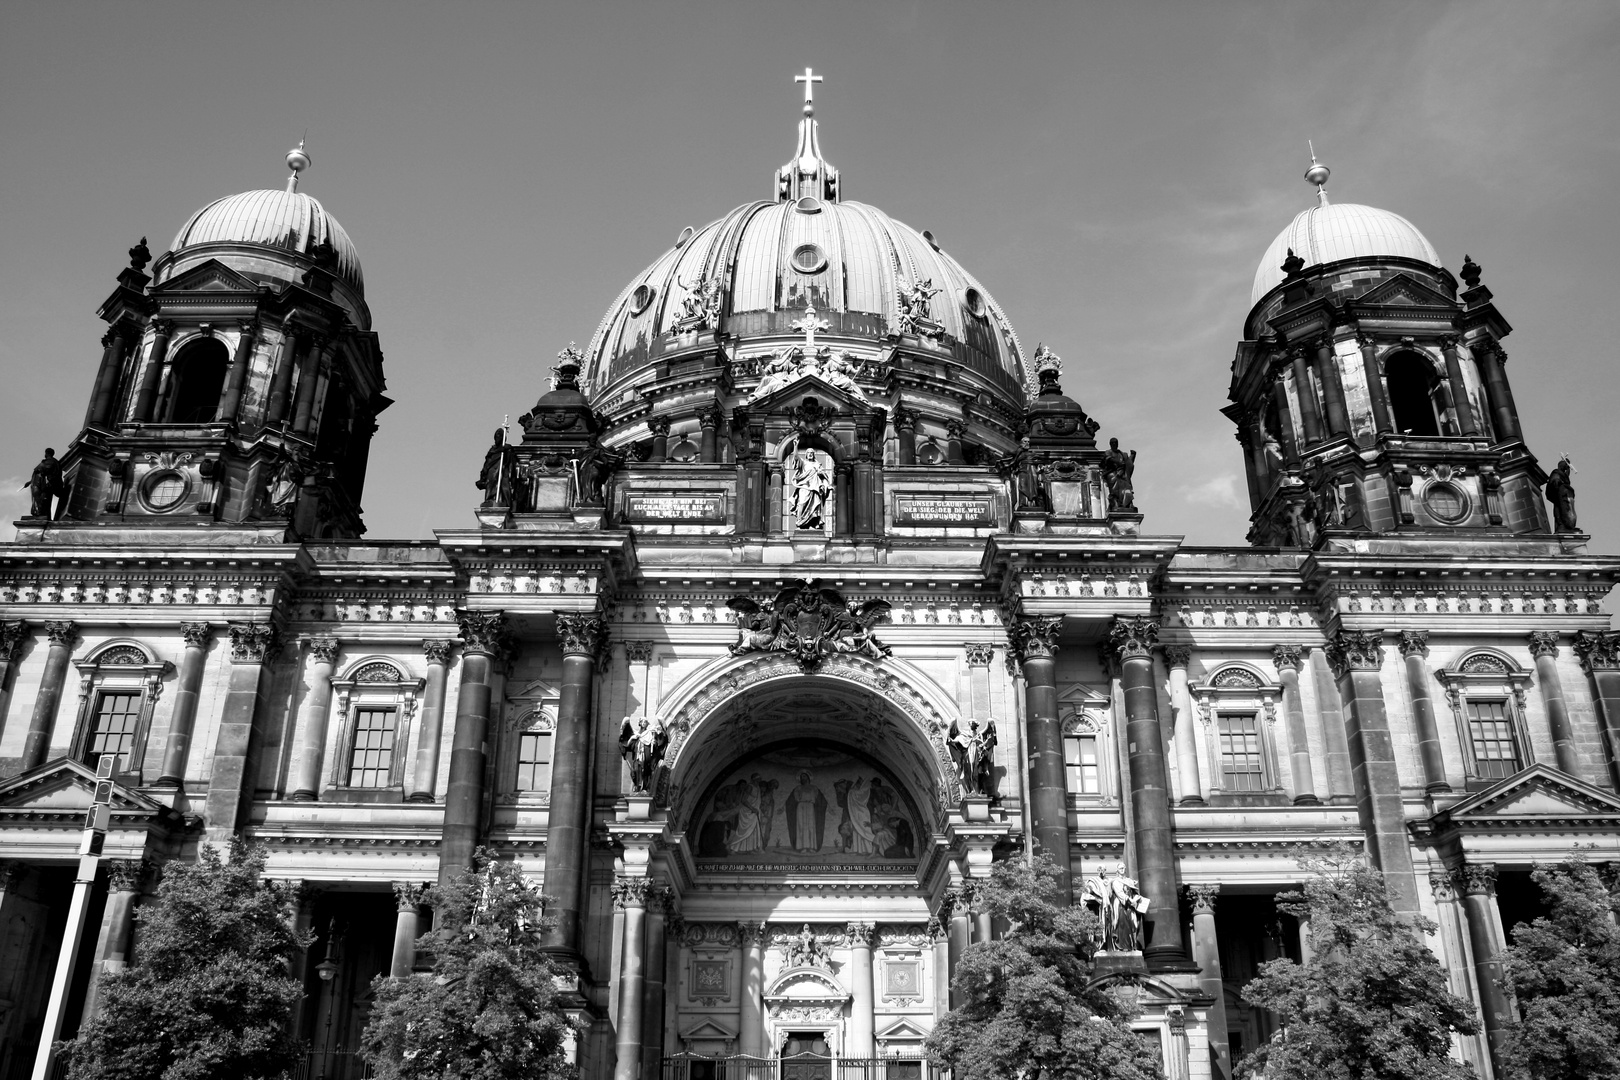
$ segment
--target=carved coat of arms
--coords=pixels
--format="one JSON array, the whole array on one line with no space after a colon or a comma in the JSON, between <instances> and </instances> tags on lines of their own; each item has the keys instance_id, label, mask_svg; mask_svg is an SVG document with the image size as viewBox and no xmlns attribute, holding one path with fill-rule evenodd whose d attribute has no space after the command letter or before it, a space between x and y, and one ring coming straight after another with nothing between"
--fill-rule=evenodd
<instances>
[{"instance_id":1,"label":"carved coat of arms","mask_svg":"<svg viewBox=\"0 0 1620 1080\"><path fill-rule=\"evenodd\" d=\"M729 649L734 656L756 651L781 651L791 653L806 672L817 669L826 658L837 653L862 654L877 660L889 655L891 650L876 639L872 628L889 617L890 606L886 600L875 599L860 603L845 600L837 590L820 587L816 582L800 579L789 583L772 601L759 602L745 596L734 597L727 605L736 615L739 639Z\"/></svg>"}]
</instances>

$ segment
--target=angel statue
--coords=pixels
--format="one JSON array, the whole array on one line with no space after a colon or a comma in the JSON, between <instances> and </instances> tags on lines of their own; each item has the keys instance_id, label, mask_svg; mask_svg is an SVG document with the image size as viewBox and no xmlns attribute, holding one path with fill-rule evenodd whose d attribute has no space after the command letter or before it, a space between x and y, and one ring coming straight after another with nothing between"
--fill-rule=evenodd
<instances>
[{"instance_id":1,"label":"angel statue","mask_svg":"<svg viewBox=\"0 0 1620 1080\"><path fill-rule=\"evenodd\" d=\"M669 742L668 729L660 718L643 716L638 719L630 716L622 721L619 737L621 755L629 766L633 791L639 793L649 792Z\"/></svg>"},{"instance_id":2,"label":"angel statue","mask_svg":"<svg viewBox=\"0 0 1620 1080\"><path fill-rule=\"evenodd\" d=\"M918 323L931 321L931 300L943 290L933 286L931 279L920 279L913 282L899 294L900 318L901 333L917 333L920 328Z\"/></svg>"},{"instance_id":3,"label":"angel statue","mask_svg":"<svg viewBox=\"0 0 1620 1080\"><path fill-rule=\"evenodd\" d=\"M958 779L966 793L994 797L993 751L997 741L995 722L987 719L981 728L979 721L969 719L964 726L953 720L946 738L957 773Z\"/></svg>"},{"instance_id":4,"label":"angel statue","mask_svg":"<svg viewBox=\"0 0 1620 1080\"><path fill-rule=\"evenodd\" d=\"M748 400L757 400L768 396L796 381L801 375L802 350L796 346L789 346L769 355L761 367L762 378Z\"/></svg>"},{"instance_id":5,"label":"angel statue","mask_svg":"<svg viewBox=\"0 0 1620 1080\"><path fill-rule=\"evenodd\" d=\"M727 606L734 614L738 627L738 640L728 649L734 656L754 651L765 651L771 649L778 633L777 617L771 602L759 603L747 597L737 596L728 601Z\"/></svg>"},{"instance_id":6,"label":"angel statue","mask_svg":"<svg viewBox=\"0 0 1620 1080\"><path fill-rule=\"evenodd\" d=\"M877 640L874 634L874 626L889 619L892 605L882 599L873 599L861 603L849 602L846 606L844 615L840 616L832 638L836 651L864 655L872 659L881 659L892 654L892 650Z\"/></svg>"}]
</instances>

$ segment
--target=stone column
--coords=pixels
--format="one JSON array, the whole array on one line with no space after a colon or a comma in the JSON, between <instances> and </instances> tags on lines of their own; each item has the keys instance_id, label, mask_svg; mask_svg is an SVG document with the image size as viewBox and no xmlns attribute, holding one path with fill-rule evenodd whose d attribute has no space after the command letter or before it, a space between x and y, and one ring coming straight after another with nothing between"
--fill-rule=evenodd
<instances>
[{"instance_id":1,"label":"stone column","mask_svg":"<svg viewBox=\"0 0 1620 1080\"><path fill-rule=\"evenodd\" d=\"M962 996L956 986L954 978L962 957L970 943L970 929L968 904L966 898L959 889L946 890L942 904L942 914L946 921L948 974L950 980L949 1005L954 1009L962 1004Z\"/></svg>"},{"instance_id":2,"label":"stone column","mask_svg":"<svg viewBox=\"0 0 1620 1080\"><path fill-rule=\"evenodd\" d=\"M741 1054L757 1057L764 1056L763 975L763 951L768 931L765 923L744 921L737 923L743 952L741 972L740 1026L739 1039Z\"/></svg>"},{"instance_id":3,"label":"stone column","mask_svg":"<svg viewBox=\"0 0 1620 1080\"><path fill-rule=\"evenodd\" d=\"M1401 788L1380 680L1383 657L1381 631L1340 630L1325 648L1347 710L1347 731L1359 820L1367 837L1366 850L1374 865L1383 873L1392 907L1405 917L1420 913L1411 856L1405 825Z\"/></svg>"},{"instance_id":4,"label":"stone column","mask_svg":"<svg viewBox=\"0 0 1620 1080\"><path fill-rule=\"evenodd\" d=\"M1335 680L1324 651L1319 648L1307 661L1311 668L1317 706L1317 714L1323 739L1328 780L1329 801L1340 805L1353 802L1355 796L1346 725Z\"/></svg>"},{"instance_id":5,"label":"stone column","mask_svg":"<svg viewBox=\"0 0 1620 1080\"><path fill-rule=\"evenodd\" d=\"M302 331L288 325L284 330L282 344L275 364L264 416L264 426L272 426L288 417L289 393L295 366L300 363L303 354L313 343L307 331Z\"/></svg>"},{"instance_id":6,"label":"stone column","mask_svg":"<svg viewBox=\"0 0 1620 1080\"><path fill-rule=\"evenodd\" d=\"M1212 1080L1231 1080L1233 1069L1227 1032L1227 1020L1224 1002L1223 979L1215 916L1215 904L1220 886L1216 884L1186 885L1186 890L1192 902L1193 961L1199 966L1198 984L1203 992L1215 1000L1207 1015L1212 1067Z\"/></svg>"},{"instance_id":7,"label":"stone column","mask_svg":"<svg viewBox=\"0 0 1620 1080\"><path fill-rule=\"evenodd\" d=\"M1505 1074L1504 1050L1509 1028L1517 1019L1513 1000L1501 984L1504 968L1501 958L1506 942L1495 892L1496 868L1491 864L1471 865L1460 867L1458 875L1462 890L1484 1029L1493 1067L1498 1077Z\"/></svg>"},{"instance_id":8,"label":"stone column","mask_svg":"<svg viewBox=\"0 0 1620 1080\"><path fill-rule=\"evenodd\" d=\"M1558 768L1574 777L1582 778L1580 757L1557 669L1556 660L1559 654L1557 632L1531 632L1529 636L1530 650L1535 662L1540 692L1547 715Z\"/></svg>"},{"instance_id":9,"label":"stone column","mask_svg":"<svg viewBox=\"0 0 1620 1080\"><path fill-rule=\"evenodd\" d=\"M668 417L656 416L648 419L648 427L652 437L649 463L658 464L666 463L668 457L668 439L671 423Z\"/></svg>"},{"instance_id":10,"label":"stone column","mask_svg":"<svg viewBox=\"0 0 1620 1080\"><path fill-rule=\"evenodd\" d=\"M488 744L493 668L508 657L511 646L505 612L475 612L462 610L457 613L463 645L461 674L442 829L438 883L443 886L471 867L480 834ZM548 869L553 852L548 841ZM547 880L547 895L553 893Z\"/></svg>"},{"instance_id":11,"label":"stone column","mask_svg":"<svg viewBox=\"0 0 1620 1080\"><path fill-rule=\"evenodd\" d=\"M1314 387L1308 373L1308 367L1303 350L1297 348L1289 352L1297 396L1300 406L1304 437L1304 449L1313 446L1322 440L1324 433L1320 407Z\"/></svg>"},{"instance_id":12,"label":"stone column","mask_svg":"<svg viewBox=\"0 0 1620 1080\"><path fill-rule=\"evenodd\" d=\"M553 747L552 782L548 816L545 888L548 895L554 897L555 928L545 939L548 950L572 956L579 954L584 889L587 883L587 846L590 808L589 783L592 687L597 659L605 649L608 633L604 620L595 614L557 614L556 629L563 656L563 670Z\"/></svg>"},{"instance_id":13,"label":"stone column","mask_svg":"<svg viewBox=\"0 0 1620 1080\"><path fill-rule=\"evenodd\" d=\"M852 466L846 463L841 463L834 466L833 505L833 534L837 536L850 536L859 531L853 523L856 519L854 511L853 497ZM785 476L783 487L787 487ZM785 494L784 498L791 498Z\"/></svg>"},{"instance_id":14,"label":"stone column","mask_svg":"<svg viewBox=\"0 0 1620 1080\"><path fill-rule=\"evenodd\" d=\"M1314 791L1313 762L1309 745L1303 704L1299 684L1299 673L1303 660L1301 646L1281 644L1273 647L1274 662L1279 672L1295 793L1292 803L1299 806L1318 806L1323 804Z\"/></svg>"},{"instance_id":15,"label":"stone column","mask_svg":"<svg viewBox=\"0 0 1620 1080\"><path fill-rule=\"evenodd\" d=\"M424 882L394 882L393 889L396 900L396 923L390 969L390 978L401 979L410 976L415 966L420 923L420 908L425 899L428 884Z\"/></svg>"},{"instance_id":16,"label":"stone column","mask_svg":"<svg viewBox=\"0 0 1620 1080\"><path fill-rule=\"evenodd\" d=\"M1466 941L1465 918L1458 901L1459 880L1449 872L1430 872L1429 880L1437 911L1437 922L1447 978L1447 989L1462 1001L1471 1001L1475 997L1468 971L1468 952ZM1486 1059L1484 1032L1470 1036L1456 1036L1464 1057L1483 1076L1490 1075L1482 1059Z\"/></svg>"},{"instance_id":17,"label":"stone column","mask_svg":"<svg viewBox=\"0 0 1620 1080\"><path fill-rule=\"evenodd\" d=\"M1458 338L1453 335L1445 335L1440 340L1459 430L1464 436L1477 437L1480 433L1472 407L1458 352Z\"/></svg>"},{"instance_id":18,"label":"stone column","mask_svg":"<svg viewBox=\"0 0 1620 1080\"><path fill-rule=\"evenodd\" d=\"M180 627L185 645L179 671L160 774L155 782L160 785L183 786L207 653L213 634L212 626L206 622L185 622Z\"/></svg>"},{"instance_id":19,"label":"stone column","mask_svg":"<svg viewBox=\"0 0 1620 1080\"><path fill-rule=\"evenodd\" d=\"M931 916L926 925L926 932L931 948L933 979L932 978L934 1015L938 1017L945 1015L950 1003L950 952L945 929L938 917Z\"/></svg>"},{"instance_id":20,"label":"stone column","mask_svg":"<svg viewBox=\"0 0 1620 1080\"><path fill-rule=\"evenodd\" d=\"M153 321L154 337L147 364L138 387L131 416L134 421L143 423L152 422L158 388L165 363L174 324L168 320Z\"/></svg>"},{"instance_id":21,"label":"stone column","mask_svg":"<svg viewBox=\"0 0 1620 1080\"><path fill-rule=\"evenodd\" d=\"M1318 380L1322 386L1325 401L1327 425L1330 435L1350 437L1351 431L1344 390L1331 334L1324 334L1316 341L1316 372Z\"/></svg>"},{"instance_id":22,"label":"stone column","mask_svg":"<svg viewBox=\"0 0 1620 1080\"><path fill-rule=\"evenodd\" d=\"M263 735L264 710L261 706L268 680L268 667L281 647L277 628L267 623L232 623L229 627L231 638L231 668L214 751L204 813L209 840L221 843L233 835L246 818L256 784L257 758Z\"/></svg>"},{"instance_id":23,"label":"stone column","mask_svg":"<svg viewBox=\"0 0 1620 1080\"><path fill-rule=\"evenodd\" d=\"M1169 675L1169 688L1174 717L1178 787L1180 793L1179 806L1204 806L1206 802L1201 793L1201 787L1193 706L1188 685L1188 665L1192 648L1186 646L1165 646L1164 655Z\"/></svg>"},{"instance_id":24,"label":"stone column","mask_svg":"<svg viewBox=\"0 0 1620 1080\"><path fill-rule=\"evenodd\" d=\"M649 888L647 929L645 1006L640 1040L641 1052L641 1075L649 1080L660 1076L665 1034L666 986L669 948L668 943L672 922L679 926L680 918L675 912L674 894L666 884L655 883Z\"/></svg>"},{"instance_id":25,"label":"stone column","mask_svg":"<svg viewBox=\"0 0 1620 1080\"><path fill-rule=\"evenodd\" d=\"M875 1037L875 1003L873 973L872 948L875 931L874 923L857 921L849 923L847 928L852 954L851 975L851 989L852 997L849 1038L842 1056L858 1058L872 1058L877 1056Z\"/></svg>"},{"instance_id":26,"label":"stone column","mask_svg":"<svg viewBox=\"0 0 1620 1080\"><path fill-rule=\"evenodd\" d=\"M293 416L293 430L299 434L307 434L310 429L316 402L315 398L321 374L321 364L325 343L323 338L312 336L309 347L304 355Z\"/></svg>"},{"instance_id":27,"label":"stone column","mask_svg":"<svg viewBox=\"0 0 1620 1080\"><path fill-rule=\"evenodd\" d=\"M44 670L24 743L21 766L25 772L46 762L72 651L79 638L77 625L70 621L48 621L43 625L49 643Z\"/></svg>"},{"instance_id":28,"label":"stone column","mask_svg":"<svg viewBox=\"0 0 1620 1080\"><path fill-rule=\"evenodd\" d=\"M14 682L13 674L25 641L29 636L29 624L24 620L0 620L0 730L2 730L9 713L9 705Z\"/></svg>"},{"instance_id":29,"label":"stone column","mask_svg":"<svg viewBox=\"0 0 1620 1080\"><path fill-rule=\"evenodd\" d=\"M1272 384L1272 394L1278 418L1278 429L1276 433L1282 449L1285 464L1297 464L1301 457L1299 444L1293 427L1292 416L1293 411L1288 400L1285 384L1279 371Z\"/></svg>"},{"instance_id":30,"label":"stone column","mask_svg":"<svg viewBox=\"0 0 1620 1080\"><path fill-rule=\"evenodd\" d=\"M1361 352L1365 377L1368 388L1375 435L1392 431L1392 426L1389 407L1378 360L1376 340L1368 333L1357 331L1357 341Z\"/></svg>"},{"instance_id":31,"label":"stone column","mask_svg":"<svg viewBox=\"0 0 1620 1080\"><path fill-rule=\"evenodd\" d=\"M300 739L293 763L290 798L294 801L312 801L318 799L331 706L332 678L339 649L338 639L331 636L317 636L309 639L308 692L299 717Z\"/></svg>"},{"instance_id":32,"label":"stone column","mask_svg":"<svg viewBox=\"0 0 1620 1080\"><path fill-rule=\"evenodd\" d=\"M1582 631L1577 634L1574 648L1593 685L1596 709L1603 728L1604 744L1611 786L1620 788L1620 631Z\"/></svg>"},{"instance_id":33,"label":"stone column","mask_svg":"<svg viewBox=\"0 0 1620 1080\"><path fill-rule=\"evenodd\" d=\"M1451 788L1446 776L1435 710L1429 684L1429 673L1424 662L1429 654L1427 643L1428 631L1401 631L1398 647L1405 660L1408 688L1412 701L1420 755L1427 790L1432 793L1449 792Z\"/></svg>"},{"instance_id":34,"label":"stone column","mask_svg":"<svg viewBox=\"0 0 1620 1080\"><path fill-rule=\"evenodd\" d=\"M112 410L112 404L129 340L123 329L125 324L119 323L113 325L101 339L104 350L94 387L92 399L85 418L85 426L102 426L108 424Z\"/></svg>"},{"instance_id":35,"label":"stone column","mask_svg":"<svg viewBox=\"0 0 1620 1080\"><path fill-rule=\"evenodd\" d=\"M1497 442L1503 442L1522 438L1521 428L1510 384L1505 374L1506 353L1494 339L1486 338L1474 343L1470 348L1481 374L1495 424Z\"/></svg>"},{"instance_id":36,"label":"stone column","mask_svg":"<svg viewBox=\"0 0 1620 1080\"><path fill-rule=\"evenodd\" d=\"M1153 673L1152 650L1157 643L1158 625L1149 619L1116 617L1110 629L1109 646L1120 666L1120 679L1124 700L1131 800L1131 818L1138 880L1150 906L1144 920L1144 957L1151 970L1181 970L1189 965L1181 926L1175 876L1174 838L1166 766Z\"/></svg>"},{"instance_id":37,"label":"stone column","mask_svg":"<svg viewBox=\"0 0 1620 1080\"><path fill-rule=\"evenodd\" d=\"M94 1015L99 1001L99 984L103 976L124 970L129 963L133 938L134 914L147 868L145 861L137 859L110 859L105 861L108 878L108 889L92 971L81 1015L87 1017Z\"/></svg>"},{"instance_id":38,"label":"stone column","mask_svg":"<svg viewBox=\"0 0 1620 1080\"><path fill-rule=\"evenodd\" d=\"M439 764L448 669L455 643L444 639L423 639L422 646L427 663L417 751L414 764L412 788L406 801L421 803L433 803Z\"/></svg>"},{"instance_id":39,"label":"stone column","mask_svg":"<svg viewBox=\"0 0 1620 1080\"><path fill-rule=\"evenodd\" d=\"M723 415L718 407L710 407L699 414L700 432L699 463L712 464L720 462L717 440L717 431L723 419Z\"/></svg>"},{"instance_id":40,"label":"stone column","mask_svg":"<svg viewBox=\"0 0 1620 1080\"><path fill-rule=\"evenodd\" d=\"M234 424L238 418L248 379L258 333L258 323L250 320L241 327L237 345L224 385L220 407L216 416L216 420Z\"/></svg>"},{"instance_id":41,"label":"stone column","mask_svg":"<svg viewBox=\"0 0 1620 1080\"><path fill-rule=\"evenodd\" d=\"M961 465L965 463L962 448L962 442L966 432L966 425L962 420L952 419L945 422L947 435L946 448L946 465Z\"/></svg>"},{"instance_id":42,"label":"stone column","mask_svg":"<svg viewBox=\"0 0 1620 1080\"><path fill-rule=\"evenodd\" d=\"M1051 856L1062 871L1062 893L1065 900L1069 896L1070 854L1066 781L1055 677L1055 657L1063 616L1016 617L1008 627L1012 647L1020 657L1026 685L1026 721L1029 767L1028 797L1033 833L1039 848Z\"/></svg>"},{"instance_id":43,"label":"stone column","mask_svg":"<svg viewBox=\"0 0 1620 1080\"><path fill-rule=\"evenodd\" d=\"M893 415L893 424L896 435L897 453L897 464L901 466L916 465L916 426L920 417L915 411L902 406L897 408Z\"/></svg>"},{"instance_id":44,"label":"stone column","mask_svg":"<svg viewBox=\"0 0 1620 1080\"><path fill-rule=\"evenodd\" d=\"M613 900L623 916L624 933L619 982L620 995L614 1080L640 1080L642 1023L644 1005L646 949L646 905L649 882L648 878L619 875L613 885Z\"/></svg>"},{"instance_id":45,"label":"stone column","mask_svg":"<svg viewBox=\"0 0 1620 1080\"><path fill-rule=\"evenodd\" d=\"M851 527L854 535L862 537L873 537L881 532L882 472L880 463L864 458L852 464L850 473Z\"/></svg>"}]
</instances>

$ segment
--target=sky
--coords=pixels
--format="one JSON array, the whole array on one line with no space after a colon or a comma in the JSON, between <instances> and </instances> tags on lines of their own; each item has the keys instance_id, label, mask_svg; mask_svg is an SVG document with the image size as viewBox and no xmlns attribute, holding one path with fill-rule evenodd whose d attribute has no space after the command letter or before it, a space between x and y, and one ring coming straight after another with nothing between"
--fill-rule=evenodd
<instances>
[{"instance_id":1,"label":"sky","mask_svg":"<svg viewBox=\"0 0 1620 1080\"><path fill-rule=\"evenodd\" d=\"M20 486L45 445L63 448L81 425L105 330L94 314L142 234L161 253L193 210L224 194L285 184L285 152L306 132L314 163L303 182L355 239L394 405L380 416L364 503L370 538L415 538L473 525L478 467L492 427L531 408L564 344L588 341L610 302L681 232L771 193L774 169L792 155L802 93L792 75L814 66L822 151L841 171L844 193L934 235L997 297L1029 350L1042 341L1064 358L1064 389L1140 460L1135 479L1145 530L1201 544L1243 545L1249 516L1240 448L1221 409L1257 263L1272 238L1312 201L1306 139L1332 169L1331 197L1393 210L1419 225L1453 271L1471 254L1515 331L1504 344L1528 443L1545 465L1573 456L1580 521L1596 552L1620 552L1620 360L1612 323L1620 229L1613 191L1620 168L1620 3L839 3L111 3L3 1L0 12L0 522L27 509Z\"/></svg>"}]
</instances>

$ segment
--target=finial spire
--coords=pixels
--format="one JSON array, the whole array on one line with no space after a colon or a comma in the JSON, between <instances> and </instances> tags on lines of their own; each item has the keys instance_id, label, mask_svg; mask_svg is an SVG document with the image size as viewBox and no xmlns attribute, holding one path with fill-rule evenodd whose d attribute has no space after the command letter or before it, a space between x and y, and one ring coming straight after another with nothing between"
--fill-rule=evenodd
<instances>
[{"instance_id":1,"label":"finial spire","mask_svg":"<svg viewBox=\"0 0 1620 1080\"><path fill-rule=\"evenodd\" d=\"M805 83L805 94L803 111L806 116L814 116L813 95L813 83L825 81L823 76L813 74L812 68L807 67L803 75L796 75L793 81Z\"/></svg>"},{"instance_id":2,"label":"finial spire","mask_svg":"<svg viewBox=\"0 0 1620 1080\"><path fill-rule=\"evenodd\" d=\"M1312 140L1307 140L1311 158L1311 166L1307 171L1304 177L1308 182L1316 186L1319 204L1326 207L1329 203L1324 187L1331 174L1330 169L1318 161L1314 152L1314 146Z\"/></svg>"},{"instance_id":3,"label":"finial spire","mask_svg":"<svg viewBox=\"0 0 1620 1080\"><path fill-rule=\"evenodd\" d=\"M817 122L814 117L813 86L825 79L808 66L801 75L794 75L794 81L805 85L803 115L799 123L798 149L791 161L776 171L776 194L778 201L798 201L808 196L813 200L839 201L838 172L822 156L817 135Z\"/></svg>"},{"instance_id":4,"label":"finial spire","mask_svg":"<svg viewBox=\"0 0 1620 1080\"><path fill-rule=\"evenodd\" d=\"M287 183L287 191L291 193L296 192L301 172L310 167L312 159L305 149L305 139L301 138L299 145L288 153L286 160L288 166L292 171Z\"/></svg>"}]
</instances>

